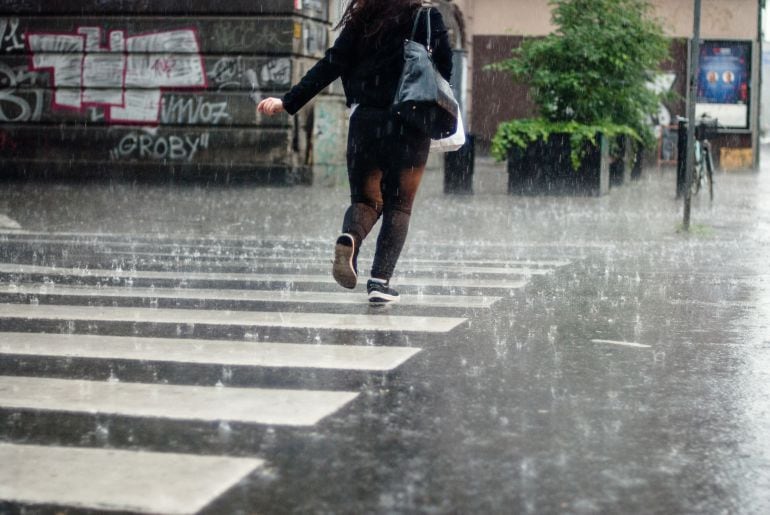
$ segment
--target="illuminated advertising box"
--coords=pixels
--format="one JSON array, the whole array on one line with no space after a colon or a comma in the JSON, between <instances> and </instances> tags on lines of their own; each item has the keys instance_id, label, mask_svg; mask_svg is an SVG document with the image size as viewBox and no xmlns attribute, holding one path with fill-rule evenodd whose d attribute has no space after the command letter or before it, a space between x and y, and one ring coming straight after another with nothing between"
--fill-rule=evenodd
<instances>
[{"instance_id":1,"label":"illuminated advertising box","mask_svg":"<svg viewBox=\"0 0 770 515\"><path fill-rule=\"evenodd\" d=\"M720 126L736 129L749 129L749 87L751 76L751 41L712 41L706 40L701 43L698 76L698 87L696 103L696 119L704 115L717 119Z\"/></svg>"}]
</instances>

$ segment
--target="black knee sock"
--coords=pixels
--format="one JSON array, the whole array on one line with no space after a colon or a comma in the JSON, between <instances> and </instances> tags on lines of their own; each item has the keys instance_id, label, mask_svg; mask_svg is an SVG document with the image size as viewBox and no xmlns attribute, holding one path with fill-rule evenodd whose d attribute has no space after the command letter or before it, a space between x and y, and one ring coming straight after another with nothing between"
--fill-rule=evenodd
<instances>
[{"instance_id":1,"label":"black knee sock","mask_svg":"<svg viewBox=\"0 0 770 515\"><path fill-rule=\"evenodd\" d=\"M383 214L383 223L378 237L376 253L374 259L371 273L372 277L386 280L390 280L401 252L407 236L410 219L410 213L394 209L388 209Z\"/></svg>"},{"instance_id":2,"label":"black knee sock","mask_svg":"<svg viewBox=\"0 0 770 515\"><path fill-rule=\"evenodd\" d=\"M345 214L343 222L342 232L351 234L355 241L356 249L360 248L361 244L378 220L380 213L373 207L364 203L358 202L350 205Z\"/></svg>"}]
</instances>

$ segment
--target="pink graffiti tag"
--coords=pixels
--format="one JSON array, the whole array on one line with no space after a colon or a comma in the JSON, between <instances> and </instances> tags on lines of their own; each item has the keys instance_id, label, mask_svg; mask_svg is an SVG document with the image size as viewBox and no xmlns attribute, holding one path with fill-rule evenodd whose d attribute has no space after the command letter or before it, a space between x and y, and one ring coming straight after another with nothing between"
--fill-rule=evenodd
<instances>
[{"instance_id":1,"label":"pink graffiti tag","mask_svg":"<svg viewBox=\"0 0 770 515\"><path fill-rule=\"evenodd\" d=\"M161 74L165 74L166 77L169 77L175 65L175 59L158 58L152 66L152 68L156 73Z\"/></svg>"},{"instance_id":2,"label":"pink graffiti tag","mask_svg":"<svg viewBox=\"0 0 770 515\"><path fill-rule=\"evenodd\" d=\"M8 133L4 131L0 131L0 150L8 150L15 151L17 148L16 142L13 139Z\"/></svg>"},{"instance_id":3,"label":"pink graffiti tag","mask_svg":"<svg viewBox=\"0 0 770 515\"><path fill-rule=\"evenodd\" d=\"M27 33L26 40L30 55L32 70L51 70L54 87L53 108L79 110L94 106L105 106L105 120L112 123L159 124L162 91L169 89L199 89L208 87L196 29L182 29L126 37L124 31L109 31L107 46L101 46L102 30L98 27L79 27L75 34L41 33Z\"/></svg>"}]
</instances>

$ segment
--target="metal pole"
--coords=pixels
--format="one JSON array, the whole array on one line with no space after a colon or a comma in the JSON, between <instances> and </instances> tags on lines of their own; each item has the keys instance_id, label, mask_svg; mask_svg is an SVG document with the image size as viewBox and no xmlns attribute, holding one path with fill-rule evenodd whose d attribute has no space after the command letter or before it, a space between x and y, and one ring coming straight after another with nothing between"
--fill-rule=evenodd
<instances>
[{"instance_id":1,"label":"metal pole","mask_svg":"<svg viewBox=\"0 0 770 515\"><path fill-rule=\"evenodd\" d=\"M697 95L698 77L698 71L700 48L701 0L694 0L694 14L693 37L690 50L690 83L687 110L687 144L685 178L684 213L683 227L685 231L689 231L691 214L691 189L693 177L693 170L695 158L694 146L695 142L695 103Z\"/></svg>"},{"instance_id":2,"label":"metal pole","mask_svg":"<svg viewBox=\"0 0 770 515\"><path fill-rule=\"evenodd\" d=\"M753 155L753 164L755 171L759 171L761 154L760 147L760 132L762 128L762 110L764 107L762 102L763 80L763 70L764 66L763 57L764 44L763 17L763 12L765 5L765 0L758 0L758 30L757 34L758 60L755 52L752 52L752 65L756 64L759 66L759 70L756 74L758 84L755 90L760 92L754 96L757 100L756 113L756 117L752 119L753 133L753 140L752 145L754 150Z\"/></svg>"}]
</instances>

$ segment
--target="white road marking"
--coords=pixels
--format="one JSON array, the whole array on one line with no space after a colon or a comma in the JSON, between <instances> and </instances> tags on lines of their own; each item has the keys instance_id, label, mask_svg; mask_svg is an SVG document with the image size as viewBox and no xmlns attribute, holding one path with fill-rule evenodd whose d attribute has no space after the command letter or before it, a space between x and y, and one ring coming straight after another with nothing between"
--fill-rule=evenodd
<instances>
[{"instance_id":1,"label":"white road marking","mask_svg":"<svg viewBox=\"0 0 770 515\"><path fill-rule=\"evenodd\" d=\"M12 304L0 304L0 319L9 319L81 321L187 324L291 328L407 332L447 333L466 321L466 318L339 314L213 310L133 308Z\"/></svg>"},{"instance_id":2,"label":"white road marking","mask_svg":"<svg viewBox=\"0 0 770 515\"><path fill-rule=\"evenodd\" d=\"M4 214L0 214L0 228L8 230L21 230L21 225L15 220Z\"/></svg>"},{"instance_id":3,"label":"white road marking","mask_svg":"<svg viewBox=\"0 0 770 515\"><path fill-rule=\"evenodd\" d=\"M613 345L630 347L641 348L651 348L650 345L631 342L609 340L595 339L590 340L594 343L606 344Z\"/></svg>"},{"instance_id":4,"label":"white road marking","mask_svg":"<svg viewBox=\"0 0 770 515\"><path fill-rule=\"evenodd\" d=\"M284 303L339 304L363 305L362 296L349 293L310 292L232 289L154 288L132 287L96 287L73 285L47 284L42 285L10 284L0 285L0 294L66 296L79 296L115 298L185 299L204 300L253 301ZM429 307L447 307L477 309L491 308L501 297L445 295L402 295L400 301L402 305Z\"/></svg>"},{"instance_id":5,"label":"white road marking","mask_svg":"<svg viewBox=\"0 0 770 515\"><path fill-rule=\"evenodd\" d=\"M31 504L46 504L104 511L124 511L146 513L189 514L196 513L252 472L263 466L263 460L251 458L236 458L104 449L0 444L0 500Z\"/></svg>"},{"instance_id":6,"label":"white road marking","mask_svg":"<svg viewBox=\"0 0 770 515\"><path fill-rule=\"evenodd\" d=\"M310 264L330 264L331 254L325 255L319 255L317 251L308 252L301 255L291 252L286 252L283 256L284 251L269 250L269 252L245 252L234 254L198 253L178 253L115 251L106 252L97 250L84 249L91 254L102 255L136 257L170 258L183 262L188 260L197 264L210 264L202 260L215 259L214 263L225 265L259 263L284 263L288 262L292 265L305 263ZM569 265L571 261L561 260L501 260L444 259L405 258L399 261L399 267L405 269L448 271L455 269L478 269L488 274L490 270L513 271L528 267L537 268L556 268ZM369 263L363 259L358 262L363 266Z\"/></svg>"},{"instance_id":7,"label":"white road marking","mask_svg":"<svg viewBox=\"0 0 770 515\"><path fill-rule=\"evenodd\" d=\"M33 265L5 263L0 263L0 273L84 277L99 277L115 279L125 278L136 279L204 280L247 282L310 283L336 283L330 274L317 275L297 274L250 274L198 272L138 271L69 268L62 268ZM408 286L513 289L521 288L526 285L526 281L516 281L497 279L486 279L434 278L404 277L394 281L394 285Z\"/></svg>"},{"instance_id":8,"label":"white road marking","mask_svg":"<svg viewBox=\"0 0 770 515\"><path fill-rule=\"evenodd\" d=\"M0 376L0 407L7 409L27 409L44 411L81 413L213 422L222 421L285 426L311 426L340 409L358 396L356 392L332 391L188 386L21 377Z\"/></svg>"},{"instance_id":9,"label":"white road marking","mask_svg":"<svg viewBox=\"0 0 770 515\"><path fill-rule=\"evenodd\" d=\"M0 228L0 238L5 234L14 237L13 241L71 243L82 243L84 238L100 244L117 244L124 246L145 245L179 247L194 247L224 249L224 248L235 249L264 248L267 244L277 248L290 250L294 248L311 250L308 246L297 245L297 243L311 244L316 247L332 245L333 240L327 237L314 238L305 236L300 239L294 236L268 235L261 239L256 239L238 236L218 235L207 238L163 235L146 235L131 233L67 232L26 231L5 233ZM547 248L554 247L554 243L530 242L520 242L513 244L485 241L431 241L416 239L409 244L413 248L427 247L432 250L438 248L450 248L466 250L471 246L475 249L494 249L506 251L514 251L521 248ZM584 248L598 247L603 248L613 246L609 243L583 242L565 241L558 244L562 249L566 246ZM31 238L21 238L17 236L26 236Z\"/></svg>"},{"instance_id":10,"label":"white road marking","mask_svg":"<svg viewBox=\"0 0 770 515\"><path fill-rule=\"evenodd\" d=\"M155 260L142 262L140 266L163 264L170 266L192 266L204 268L224 268L229 267L258 268L266 268L291 271L307 270L328 272L332 264L328 257L320 259L287 257L285 258L265 258L230 260L204 261L197 261L187 258L177 260ZM435 274L449 273L464 275L475 275L480 274L517 276L546 275L553 272L553 268L542 268L522 266L508 266L502 267L428 264L412 264L401 262L399 266L399 274L410 273L426 273L431 272ZM359 261L359 270L368 270L371 265L367 262Z\"/></svg>"},{"instance_id":11,"label":"white road marking","mask_svg":"<svg viewBox=\"0 0 770 515\"><path fill-rule=\"evenodd\" d=\"M158 338L66 334L0 333L0 354L13 355L132 360L163 362L207 364L215 365L350 370L383 372L395 369L419 352L419 348L386 346L293 344L285 343Z\"/></svg>"}]
</instances>

